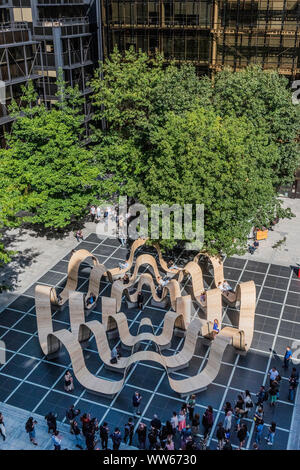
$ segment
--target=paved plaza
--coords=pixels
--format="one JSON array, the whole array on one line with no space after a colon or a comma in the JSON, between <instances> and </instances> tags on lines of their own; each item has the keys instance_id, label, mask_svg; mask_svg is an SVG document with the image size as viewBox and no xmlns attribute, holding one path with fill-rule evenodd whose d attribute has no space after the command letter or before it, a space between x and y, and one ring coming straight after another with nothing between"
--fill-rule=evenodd
<instances>
[{"instance_id":1,"label":"paved plaza","mask_svg":"<svg viewBox=\"0 0 300 470\"><path fill-rule=\"evenodd\" d=\"M70 358L63 348L58 357L49 361L43 355L38 341L34 301L34 288L37 283L55 286L58 292L62 290L65 283L69 256L72 246L68 252L58 260L53 255L53 262L49 270L38 279L32 279L31 285L5 309L0 314L0 339L5 342L7 349L7 362L0 369L0 401L31 413L43 416L50 410L57 413L59 421L64 421L66 409L72 404L102 421L108 421L111 430L118 425L122 430L131 414L131 398L136 389L143 395L141 419L136 420L136 427L141 420L148 425L156 412L163 422L171 417L173 411L179 411L183 400L170 389L165 371L155 363L135 363L127 376L124 387L114 398L101 397L88 392L75 380L75 390L70 394L64 392L63 377L67 368L71 369ZM210 449L215 449L217 444L215 434L217 422L224 420L223 406L227 400L235 404L238 393L249 388L253 401L260 385L268 383L268 372L271 366L276 366L282 374L279 400L274 409L265 404L265 425L264 436L267 436L267 427L273 420L278 424L273 449L286 449L289 445L289 431L296 426L293 416L294 405L288 401L288 373L281 368L285 346L292 346L295 359L299 351L300 360L300 326L298 322L300 311L300 281L291 267L233 257L224 260L224 275L234 289L239 282L254 280L257 290L257 300L254 335L252 345L246 356L241 356L230 346L225 352L219 374L206 391L197 394L195 411L202 415L208 405L213 405L215 420L209 443ZM121 247L118 240L108 238L100 240L92 233L76 247L87 249L109 268L116 267L120 261L125 259L127 250ZM152 306L150 292L145 288L146 304L144 310L128 309L124 299L121 310L127 315L131 333L136 334L141 318L150 317L158 335L161 330L166 310ZM190 362L189 367L171 375L175 380L197 374L205 366L210 349L203 338L199 338L193 358ZM102 378L117 380L121 379L121 374L105 369L98 355L93 337L84 352L87 366L91 372ZM67 305L53 313L54 330L69 328L69 314ZM81 267L78 290L86 293L90 268L85 262ZM237 310L224 306L223 326L230 325L236 326ZM250 411L247 423L249 434L245 447L251 449L254 437L254 423ZM173 354L182 347L183 338L173 337L171 348L164 353ZM100 299L87 320L101 320ZM190 258L190 252L181 252L175 262L183 266ZM110 284L102 280L100 294L110 296ZM212 287L214 278L209 274L205 274L206 289ZM137 254L148 252L156 256L156 251L143 246ZM183 293L189 293L190 285L188 280L183 287ZM232 445L237 445L236 433L232 432ZM142 344L142 348L153 348L153 343ZM202 314L194 304L194 315ZM261 448L269 448L262 439ZM136 434L132 445L137 445ZM111 346L116 342L110 341Z\"/></svg>"}]
</instances>

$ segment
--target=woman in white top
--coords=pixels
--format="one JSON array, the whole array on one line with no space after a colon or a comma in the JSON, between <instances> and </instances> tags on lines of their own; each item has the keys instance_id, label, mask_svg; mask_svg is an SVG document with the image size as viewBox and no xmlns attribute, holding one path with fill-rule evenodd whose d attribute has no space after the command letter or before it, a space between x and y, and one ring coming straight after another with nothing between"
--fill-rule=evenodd
<instances>
[{"instance_id":1,"label":"woman in white top","mask_svg":"<svg viewBox=\"0 0 300 470\"><path fill-rule=\"evenodd\" d=\"M232 411L230 410L228 411L227 412L227 413L225 417L224 424L224 428L226 432L230 432L230 431L232 424Z\"/></svg>"}]
</instances>

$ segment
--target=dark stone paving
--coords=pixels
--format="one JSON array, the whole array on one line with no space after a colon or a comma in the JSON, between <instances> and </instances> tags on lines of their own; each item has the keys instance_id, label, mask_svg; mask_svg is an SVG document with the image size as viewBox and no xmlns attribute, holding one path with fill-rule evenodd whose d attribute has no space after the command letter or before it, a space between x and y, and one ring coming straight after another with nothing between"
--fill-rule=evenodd
<instances>
[{"instance_id":1,"label":"dark stone paving","mask_svg":"<svg viewBox=\"0 0 300 470\"><path fill-rule=\"evenodd\" d=\"M69 356L63 348L58 358L47 361L42 353L38 342L34 302L34 291L35 283L0 313L0 338L5 342L7 349L7 362L0 367L0 401L42 415L50 410L57 412L59 421L64 419L66 408L73 403L83 411L89 412L100 420L108 421L111 427L124 425L131 413L131 399L135 390L140 389L142 396L142 420L148 424L156 412L163 421L170 419L173 411L179 411L182 401L170 388L164 371L155 364L136 363L128 374L123 390L112 399L94 395L88 392L75 380L75 389L70 395L63 390L63 378L66 368L71 369ZM195 411L202 415L207 405L213 405L215 421L210 440L210 449L216 448L216 424L224 419L223 407L226 400L235 403L238 393L248 388L254 399L260 385L268 382L267 374L271 366L276 366L282 374L280 397L274 410L265 404L265 437L269 423L276 420L277 428L273 449L287 449L291 426L295 429L293 418L294 405L288 401L288 373L281 368L283 355L287 344L296 350L300 344L300 284L295 275L289 268L250 260L232 258L224 260L225 276L233 287L239 282L253 279L257 288L257 303L254 336L251 349L246 356L239 356L233 349L227 348L220 372L212 385L205 391L197 395ZM118 241L110 239L99 240L92 234L77 247L87 249L109 267L118 266L119 259L124 259L126 251L120 247ZM150 306L150 298L143 312L136 309L129 310L123 301L122 310L128 317L131 333L136 334L140 320L148 315L156 327L156 334L159 332L166 310ZM55 262L54 266L36 282L54 286L60 291L65 284L69 255ZM195 375L204 366L207 359L208 347L199 337L193 360L187 368L171 375L177 379ZM87 365L93 374L118 381L121 374L104 369L96 351L95 341L91 339L85 354ZM68 307L53 312L54 329L69 328ZM90 267L87 262L80 270L79 291L86 292ZM251 448L254 437L254 423L250 412L246 423L250 432L245 448ZM224 307L223 324L233 325L237 311ZM101 320L100 300L87 320ZM176 348L182 346L182 339L174 337L171 347L165 354L172 354ZM108 282L101 282L102 295L109 295L110 289ZM176 264L191 258L189 253L182 253ZM205 274L206 288L212 287L212 276ZM232 432L232 443L237 444L236 433ZM261 449L269 448L262 438ZM134 436L134 445L138 444Z\"/></svg>"}]
</instances>

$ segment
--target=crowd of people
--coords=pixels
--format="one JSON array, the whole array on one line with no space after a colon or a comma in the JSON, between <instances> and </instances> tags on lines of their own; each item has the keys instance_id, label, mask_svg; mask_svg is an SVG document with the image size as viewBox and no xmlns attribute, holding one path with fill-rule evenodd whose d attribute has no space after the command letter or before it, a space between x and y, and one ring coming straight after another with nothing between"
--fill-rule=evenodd
<instances>
[{"instance_id":1,"label":"crowd of people","mask_svg":"<svg viewBox=\"0 0 300 470\"><path fill-rule=\"evenodd\" d=\"M181 408L173 412L169 419L164 422L155 414L150 422L146 423L140 420L141 412L140 408L143 398L138 390L132 395L132 415L128 419L123 428L115 427L111 429L109 423L105 421L100 424L97 418L92 416L88 413L83 413L73 405L66 411L66 419L69 425L70 432L74 437L74 444L78 449L95 450L107 450L111 439L111 446L113 450L118 450L122 442L130 446L137 445L139 449L158 450L201 450L205 449L214 424L218 450L231 450L235 447L239 450L243 448L250 434L251 422L254 422L254 441L252 446L253 450L259 450L264 438L268 446L273 446L276 433L276 422L272 421L266 426L264 420L265 411L267 406L274 407L279 397L280 384L282 379L276 367L272 367L269 371L269 384L260 386L254 402L248 389L238 394L236 400L233 404L227 401L223 407L224 419L216 424L214 411L212 406L208 406L201 417L199 413L195 412L196 402L196 395L191 395L187 402L182 403ZM53 445L54 450L60 450L63 438L57 428L57 415L50 411L45 417ZM294 366L287 382L289 382L288 400L293 401L299 380L299 374ZM31 443L37 447L35 428L38 422L31 416L24 425ZM291 359L290 349L288 346L284 358L283 367L288 369ZM0 412L0 434L5 441L6 435L3 416ZM70 382L70 374L68 370L65 376ZM233 437L238 444L232 444ZM135 434L137 439L133 443Z\"/></svg>"}]
</instances>

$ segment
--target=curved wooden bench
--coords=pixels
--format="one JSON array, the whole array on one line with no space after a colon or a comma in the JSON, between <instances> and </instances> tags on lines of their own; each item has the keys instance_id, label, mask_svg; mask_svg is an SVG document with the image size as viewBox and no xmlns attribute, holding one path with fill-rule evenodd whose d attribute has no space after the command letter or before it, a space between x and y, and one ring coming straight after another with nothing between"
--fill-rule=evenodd
<instances>
[{"instance_id":1,"label":"curved wooden bench","mask_svg":"<svg viewBox=\"0 0 300 470\"><path fill-rule=\"evenodd\" d=\"M196 334L202 326L200 321L192 322L188 331L186 342L181 352L172 358L163 356L153 351L140 351L125 359L119 365L124 368L123 378L118 381L111 381L94 376L86 367L83 351L79 342L81 327L88 328L95 336L99 354L106 362L110 361L108 344L103 325L96 321L85 323L77 328L74 324L76 318L79 322L84 316L83 300L77 292L72 298L72 309L80 309L80 312L73 312L73 325L76 333L63 329L59 331L53 332L50 296L51 288L47 286L36 286L36 310L39 334L39 338L43 352L47 355L56 350L62 345L66 348L71 360L74 375L81 385L91 392L107 396L113 396L122 389L128 369L135 361L150 361L158 363L166 370L171 388L182 396L200 391L207 387L214 379L218 373L225 348L229 342L229 338L216 338L212 345L208 362L204 370L195 376L187 379L177 381L169 377L168 366L174 370L186 365L188 359L192 357L197 338ZM147 333L140 333L136 339L140 340L148 337L151 341L154 335ZM161 335L154 338L161 338Z\"/></svg>"},{"instance_id":2,"label":"curved wooden bench","mask_svg":"<svg viewBox=\"0 0 300 470\"><path fill-rule=\"evenodd\" d=\"M153 245L156 249L158 254L159 260L160 265L164 272L165 271L167 273L176 274L180 272L183 268L174 269L170 269L168 266L167 262L164 260L160 247L158 243L156 243Z\"/></svg>"},{"instance_id":3,"label":"curved wooden bench","mask_svg":"<svg viewBox=\"0 0 300 470\"><path fill-rule=\"evenodd\" d=\"M68 299L69 295L69 291L75 291L77 287L78 283L78 275L79 269L81 264L89 258L92 258L94 267L99 265L98 259L87 250L77 250L71 257L68 264L67 281L65 286L63 290L59 295L61 300L58 300L57 294L55 290L56 289L52 289L51 294L51 303L58 305L63 305Z\"/></svg>"}]
</instances>

